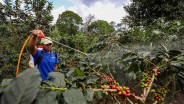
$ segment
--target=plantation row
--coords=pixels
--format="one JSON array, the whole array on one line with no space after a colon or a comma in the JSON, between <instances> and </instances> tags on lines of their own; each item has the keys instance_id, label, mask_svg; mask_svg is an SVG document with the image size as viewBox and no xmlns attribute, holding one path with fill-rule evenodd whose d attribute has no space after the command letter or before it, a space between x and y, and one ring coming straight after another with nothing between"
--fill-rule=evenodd
<instances>
[{"instance_id":1,"label":"plantation row","mask_svg":"<svg viewBox=\"0 0 184 104\"><path fill-rule=\"evenodd\" d=\"M118 104L126 103L124 104L131 103L155 103L153 104L164 102L167 97L171 98L170 94L173 94L182 89L178 84L184 84L177 81L182 81L184 58L183 50L161 50L163 51L158 51L154 54L143 56L134 52L128 52L123 54L121 58L118 59L116 63L121 66L120 70L114 69L109 66L103 65L99 65L93 61L95 60L88 57L87 60L77 59L77 55L73 61L76 64L72 66L68 64L61 66L63 67L62 71L58 72L53 72L48 74L54 78L52 81L48 80L41 82L41 78L39 72L37 68L27 69L20 73L18 77L11 79L3 79L1 87L1 103L4 104L13 104L11 103L19 104L25 103L30 104L55 103L57 104L62 103L73 104L75 101L75 104L102 103L120 103ZM121 78L117 78L120 76L116 73L122 73Z\"/></svg>"}]
</instances>

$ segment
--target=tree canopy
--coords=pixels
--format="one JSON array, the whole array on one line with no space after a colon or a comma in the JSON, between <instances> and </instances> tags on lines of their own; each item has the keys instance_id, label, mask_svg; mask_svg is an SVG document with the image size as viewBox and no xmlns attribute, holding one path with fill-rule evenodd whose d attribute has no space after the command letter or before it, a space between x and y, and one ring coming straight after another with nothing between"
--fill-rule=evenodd
<instances>
[{"instance_id":1,"label":"tree canopy","mask_svg":"<svg viewBox=\"0 0 184 104\"><path fill-rule=\"evenodd\" d=\"M111 33L115 31L115 28L106 21L102 20L98 20L93 22L88 26L88 31L91 32L96 33L100 35L106 35Z\"/></svg>"},{"instance_id":2,"label":"tree canopy","mask_svg":"<svg viewBox=\"0 0 184 104\"><path fill-rule=\"evenodd\" d=\"M152 22L156 19L161 18L165 18L166 21L175 20L179 20L183 18L184 12L184 1L182 0L149 0L133 0L131 4L124 7L124 8L129 15L127 16L131 21L131 26L136 25L141 26L139 25L143 26L147 25L152 24Z\"/></svg>"},{"instance_id":3,"label":"tree canopy","mask_svg":"<svg viewBox=\"0 0 184 104\"><path fill-rule=\"evenodd\" d=\"M76 34L78 30L80 25L82 25L83 20L82 19L80 16L72 11L67 11L63 12L62 14L60 14L58 19L57 20L56 25L61 33L61 34L65 34L74 35Z\"/></svg>"}]
</instances>

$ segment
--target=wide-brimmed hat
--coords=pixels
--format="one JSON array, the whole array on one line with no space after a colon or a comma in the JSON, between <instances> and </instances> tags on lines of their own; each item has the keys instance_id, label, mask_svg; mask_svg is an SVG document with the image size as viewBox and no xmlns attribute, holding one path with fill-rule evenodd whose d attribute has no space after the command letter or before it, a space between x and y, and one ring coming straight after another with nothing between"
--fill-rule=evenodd
<instances>
[{"instance_id":1,"label":"wide-brimmed hat","mask_svg":"<svg viewBox=\"0 0 184 104\"><path fill-rule=\"evenodd\" d=\"M44 37L46 38L42 38L40 43L42 44L46 44L44 45L49 44L51 43L52 44L51 38L49 37Z\"/></svg>"}]
</instances>

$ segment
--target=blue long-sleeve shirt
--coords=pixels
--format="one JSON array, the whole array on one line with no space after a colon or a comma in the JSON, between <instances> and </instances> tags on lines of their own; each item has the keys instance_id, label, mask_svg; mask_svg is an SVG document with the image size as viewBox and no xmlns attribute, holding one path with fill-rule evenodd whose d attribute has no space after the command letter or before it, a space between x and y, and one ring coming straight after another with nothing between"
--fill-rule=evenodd
<instances>
[{"instance_id":1,"label":"blue long-sleeve shirt","mask_svg":"<svg viewBox=\"0 0 184 104\"><path fill-rule=\"evenodd\" d=\"M37 66L41 74L42 80L43 81L47 79L49 73L54 71L55 64L58 64L59 62L57 55L52 51L49 53L47 51L43 50L37 50L36 54L33 55L34 60L34 64L36 64L36 62L41 54L41 51L43 51L42 59L41 60L38 66Z\"/></svg>"}]
</instances>

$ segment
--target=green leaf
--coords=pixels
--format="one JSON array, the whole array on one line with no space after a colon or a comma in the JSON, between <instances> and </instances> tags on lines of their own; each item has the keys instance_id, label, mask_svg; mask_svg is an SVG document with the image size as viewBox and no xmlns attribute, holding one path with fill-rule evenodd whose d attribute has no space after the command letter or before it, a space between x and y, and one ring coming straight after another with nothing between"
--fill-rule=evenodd
<instances>
[{"instance_id":1,"label":"green leaf","mask_svg":"<svg viewBox=\"0 0 184 104\"><path fill-rule=\"evenodd\" d=\"M2 88L0 88L0 99L1 97L2 92L3 94L4 89Z\"/></svg>"},{"instance_id":2,"label":"green leaf","mask_svg":"<svg viewBox=\"0 0 184 104\"><path fill-rule=\"evenodd\" d=\"M75 69L74 74L73 72L73 76L85 76L85 74L82 70L78 69Z\"/></svg>"},{"instance_id":3,"label":"green leaf","mask_svg":"<svg viewBox=\"0 0 184 104\"><path fill-rule=\"evenodd\" d=\"M87 102L82 92L83 91L81 91L78 89L72 89L74 88L67 90L63 93L64 99L67 104L87 104Z\"/></svg>"},{"instance_id":4,"label":"green leaf","mask_svg":"<svg viewBox=\"0 0 184 104\"><path fill-rule=\"evenodd\" d=\"M134 72L130 72L125 75L128 77L128 80L135 79L136 79L136 76Z\"/></svg>"},{"instance_id":5,"label":"green leaf","mask_svg":"<svg viewBox=\"0 0 184 104\"><path fill-rule=\"evenodd\" d=\"M12 80L13 79L3 79L2 83L0 84L3 86L9 85Z\"/></svg>"},{"instance_id":6,"label":"green leaf","mask_svg":"<svg viewBox=\"0 0 184 104\"><path fill-rule=\"evenodd\" d=\"M162 44L161 43L162 48L166 51L164 52L168 52L169 51L166 46L165 46Z\"/></svg>"},{"instance_id":7,"label":"green leaf","mask_svg":"<svg viewBox=\"0 0 184 104\"><path fill-rule=\"evenodd\" d=\"M136 74L134 72L130 72L126 75L129 79L129 80L133 79L134 81L136 78Z\"/></svg>"},{"instance_id":8,"label":"green leaf","mask_svg":"<svg viewBox=\"0 0 184 104\"><path fill-rule=\"evenodd\" d=\"M121 59L121 61L125 62L134 60L135 59L139 57L134 53L126 53L128 54L124 54Z\"/></svg>"},{"instance_id":9,"label":"green leaf","mask_svg":"<svg viewBox=\"0 0 184 104\"><path fill-rule=\"evenodd\" d=\"M66 85L66 83L64 79L65 79L65 78L64 74L63 74L59 72L51 72L50 74L49 72L49 77L50 77L54 78L52 80L48 80L44 81L46 83L50 85L50 86L61 87L65 87Z\"/></svg>"},{"instance_id":10,"label":"green leaf","mask_svg":"<svg viewBox=\"0 0 184 104\"><path fill-rule=\"evenodd\" d=\"M98 100L103 98L102 93L102 91L99 91L95 92L95 98L98 99Z\"/></svg>"},{"instance_id":11,"label":"green leaf","mask_svg":"<svg viewBox=\"0 0 184 104\"><path fill-rule=\"evenodd\" d=\"M161 34L162 33L158 30L153 30L153 33L157 34Z\"/></svg>"},{"instance_id":12,"label":"green leaf","mask_svg":"<svg viewBox=\"0 0 184 104\"><path fill-rule=\"evenodd\" d=\"M184 61L184 56L179 56L181 57L177 57L177 61L178 60Z\"/></svg>"},{"instance_id":13,"label":"green leaf","mask_svg":"<svg viewBox=\"0 0 184 104\"><path fill-rule=\"evenodd\" d=\"M92 89L88 88L89 89L85 89L85 96L87 100L87 101L91 102L93 99L94 95L94 91Z\"/></svg>"},{"instance_id":14,"label":"green leaf","mask_svg":"<svg viewBox=\"0 0 184 104\"><path fill-rule=\"evenodd\" d=\"M73 78L70 80L74 81L79 80L83 80L87 77L85 76L75 76L77 77L71 77Z\"/></svg>"},{"instance_id":15,"label":"green leaf","mask_svg":"<svg viewBox=\"0 0 184 104\"><path fill-rule=\"evenodd\" d=\"M12 80L12 81L4 91L2 96L1 99L1 104L31 104L35 98L40 88L41 81L41 77L39 72L37 68L31 68L29 69L28 69L19 74L19 76Z\"/></svg>"},{"instance_id":16,"label":"green leaf","mask_svg":"<svg viewBox=\"0 0 184 104\"><path fill-rule=\"evenodd\" d=\"M108 81L107 77L106 79L105 77L102 81L102 83L107 83Z\"/></svg>"},{"instance_id":17,"label":"green leaf","mask_svg":"<svg viewBox=\"0 0 184 104\"><path fill-rule=\"evenodd\" d=\"M35 103L38 104L58 104L57 96L61 94L61 91L51 91L49 92L45 90L41 90L37 96L36 99ZM58 92L60 93L57 93Z\"/></svg>"},{"instance_id":18,"label":"green leaf","mask_svg":"<svg viewBox=\"0 0 184 104\"><path fill-rule=\"evenodd\" d=\"M184 64L184 62L175 61L171 61L170 65L178 67L182 67L182 64Z\"/></svg>"},{"instance_id":19,"label":"green leaf","mask_svg":"<svg viewBox=\"0 0 184 104\"><path fill-rule=\"evenodd\" d=\"M99 78L96 76L87 76L86 80L87 84L91 84L96 83L96 82Z\"/></svg>"},{"instance_id":20,"label":"green leaf","mask_svg":"<svg viewBox=\"0 0 184 104\"><path fill-rule=\"evenodd\" d=\"M75 70L74 69L70 69L66 74L67 77L70 77L71 75Z\"/></svg>"},{"instance_id":21,"label":"green leaf","mask_svg":"<svg viewBox=\"0 0 184 104\"><path fill-rule=\"evenodd\" d=\"M120 58L123 60L133 55L135 55L135 53L129 52L130 53L122 54L124 55Z\"/></svg>"}]
</instances>

